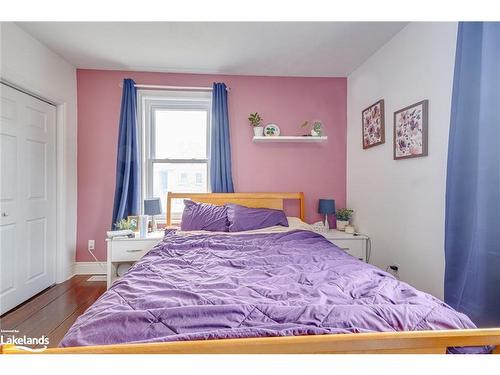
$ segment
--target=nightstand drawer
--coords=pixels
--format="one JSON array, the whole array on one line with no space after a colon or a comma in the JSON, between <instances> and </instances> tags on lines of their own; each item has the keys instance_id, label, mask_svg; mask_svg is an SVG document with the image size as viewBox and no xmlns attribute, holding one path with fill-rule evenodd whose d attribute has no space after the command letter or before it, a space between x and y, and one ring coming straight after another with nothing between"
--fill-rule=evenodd
<instances>
[{"instance_id":1,"label":"nightstand drawer","mask_svg":"<svg viewBox=\"0 0 500 375\"><path fill-rule=\"evenodd\" d=\"M138 260L156 245L160 240L160 239L155 243L150 240L144 240L122 241L113 241L111 245L111 262L124 262L131 261L133 262Z\"/></svg>"},{"instance_id":2,"label":"nightstand drawer","mask_svg":"<svg viewBox=\"0 0 500 375\"><path fill-rule=\"evenodd\" d=\"M330 240L330 241L344 251L357 258L363 260L365 260L365 255L364 251L363 244L364 241L358 240L347 240L333 239L335 240Z\"/></svg>"}]
</instances>

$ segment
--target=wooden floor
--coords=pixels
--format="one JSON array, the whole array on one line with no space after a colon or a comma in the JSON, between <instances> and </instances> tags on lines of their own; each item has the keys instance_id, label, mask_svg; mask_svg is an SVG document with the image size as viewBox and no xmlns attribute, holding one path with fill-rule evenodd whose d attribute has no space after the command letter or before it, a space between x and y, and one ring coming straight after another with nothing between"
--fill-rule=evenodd
<instances>
[{"instance_id":1,"label":"wooden floor","mask_svg":"<svg viewBox=\"0 0 500 375\"><path fill-rule=\"evenodd\" d=\"M62 283L49 288L40 293L16 308L8 312L0 317L0 326L2 330L17 330L16 336L20 336L25 335L31 337L39 337L43 335L48 336L50 341L49 347L56 347L76 319L102 294L106 291L106 282L91 282L87 281L91 275L78 275Z\"/></svg>"}]
</instances>

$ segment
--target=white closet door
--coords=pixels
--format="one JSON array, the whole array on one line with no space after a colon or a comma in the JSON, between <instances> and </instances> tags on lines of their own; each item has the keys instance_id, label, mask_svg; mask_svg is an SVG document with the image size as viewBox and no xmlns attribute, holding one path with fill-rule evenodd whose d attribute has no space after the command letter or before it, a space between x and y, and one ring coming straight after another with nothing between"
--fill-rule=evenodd
<instances>
[{"instance_id":1,"label":"white closet door","mask_svg":"<svg viewBox=\"0 0 500 375\"><path fill-rule=\"evenodd\" d=\"M0 314L4 313L46 288L55 283L56 245L56 110L54 106L0 83L1 104L0 109Z\"/></svg>"}]
</instances>

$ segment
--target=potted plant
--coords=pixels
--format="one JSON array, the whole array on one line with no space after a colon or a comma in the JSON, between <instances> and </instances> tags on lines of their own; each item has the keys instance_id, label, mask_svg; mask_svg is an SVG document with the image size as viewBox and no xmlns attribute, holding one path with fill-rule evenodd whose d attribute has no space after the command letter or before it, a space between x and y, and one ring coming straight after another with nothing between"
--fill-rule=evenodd
<instances>
[{"instance_id":1,"label":"potted plant","mask_svg":"<svg viewBox=\"0 0 500 375\"><path fill-rule=\"evenodd\" d=\"M311 126L310 135L313 136L321 136L322 134L322 123L319 121L314 121ZM309 125L309 121L305 121L301 126L301 128L304 128L308 126Z\"/></svg>"},{"instance_id":2,"label":"potted plant","mask_svg":"<svg viewBox=\"0 0 500 375\"><path fill-rule=\"evenodd\" d=\"M322 123L319 121L315 121L312 126L311 133L312 136L321 136L322 134Z\"/></svg>"},{"instance_id":3,"label":"potted plant","mask_svg":"<svg viewBox=\"0 0 500 375\"><path fill-rule=\"evenodd\" d=\"M256 112L250 114L248 119L250 123L250 126L252 126L254 131L254 136L263 136L263 130L264 130L263 126L261 126L262 121L262 117Z\"/></svg>"},{"instance_id":4,"label":"potted plant","mask_svg":"<svg viewBox=\"0 0 500 375\"><path fill-rule=\"evenodd\" d=\"M335 214L336 218L336 229L342 231L344 231L346 226L349 225L349 221L354 211L351 209L346 208L342 208L337 210Z\"/></svg>"},{"instance_id":5,"label":"potted plant","mask_svg":"<svg viewBox=\"0 0 500 375\"><path fill-rule=\"evenodd\" d=\"M134 230L134 224L130 221L126 219L123 219L118 222L114 224L115 230L126 230L131 229L129 230Z\"/></svg>"}]
</instances>

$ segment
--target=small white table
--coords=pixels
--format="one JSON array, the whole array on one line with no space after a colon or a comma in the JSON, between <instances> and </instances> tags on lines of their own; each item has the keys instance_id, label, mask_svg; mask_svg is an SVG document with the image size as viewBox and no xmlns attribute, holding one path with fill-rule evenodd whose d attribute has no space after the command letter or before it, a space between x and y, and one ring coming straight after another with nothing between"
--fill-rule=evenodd
<instances>
[{"instance_id":1,"label":"small white table","mask_svg":"<svg viewBox=\"0 0 500 375\"><path fill-rule=\"evenodd\" d=\"M369 237L365 235L361 234L355 235L346 233L335 229L331 229L324 232L318 232L331 242L340 248L344 251L361 260L365 262L369 261L368 260L369 242Z\"/></svg>"},{"instance_id":2,"label":"small white table","mask_svg":"<svg viewBox=\"0 0 500 375\"><path fill-rule=\"evenodd\" d=\"M126 238L120 238L106 239L107 245L107 288L109 288L115 280L119 278L117 274L117 269L120 264L125 263L129 263L133 264L137 261L157 244L160 242L164 235L164 231L158 231L156 232L148 233L146 237Z\"/></svg>"}]
</instances>

